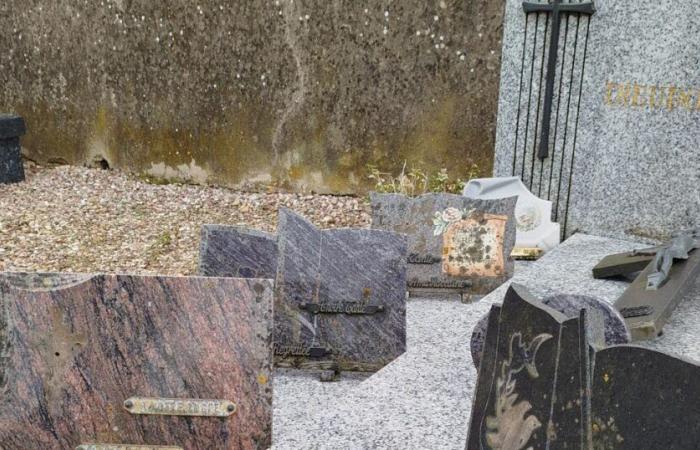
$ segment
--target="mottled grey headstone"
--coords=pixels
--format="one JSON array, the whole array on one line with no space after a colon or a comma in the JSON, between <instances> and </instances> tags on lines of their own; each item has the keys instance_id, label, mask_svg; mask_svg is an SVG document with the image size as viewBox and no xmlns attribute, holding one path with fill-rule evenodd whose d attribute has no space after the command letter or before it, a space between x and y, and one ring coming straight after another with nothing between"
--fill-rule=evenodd
<instances>
[{"instance_id":1,"label":"mottled grey headstone","mask_svg":"<svg viewBox=\"0 0 700 450\"><path fill-rule=\"evenodd\" d=\"M283 208L279 210L278 233L279 256L275 289L275 354L277 365L321 369L336 367L341 370L376 371L403 353L406 349L405 308L407 239L405 235L379 230L355 229L320 230L307 220L289 210Z\"/></svg>"},{"instance_id":2,"label":"mottled grey headstone","mask_svg":"<svg viewBox=\"0 0 700 450\"><path fill-rule=\"evenodd\" d=\"M25 178L21 154L20 138L26 131L24 120L20 117L12 115L0 114L0 184L7 183L13 183L23 181Z\"/></svg>"},{"instance_id":3,"label":"mottled grey headstone","mask_svg":"<svg viewBox=\"0 0 700 450\"><path fill-rule=\"evenodd\" d=\"M700 22L696 20L698 4L694 2L605 0L594 0L596 11L592 16L569 14L562 16L556 72L548 158L541 161L536 155L541 137L544 99L552 15L543 13L524 14L522 0L506 0L500 94L494 170L494 176L520 176L528 188L539 197L554 202L553 219L561 224L566 237L578 231L598 235L649 240L664 240L676 231L700 226L700 158L697 151L700 138L700 71L694 70L700 50Z\"/></svg>"},{"instance_id":4,"label":"mottled grey headstone","mask_svg":"<svg viewBox=\"0 0 700 450\"><path fill-rule=\"evenodd\" d=\"M624 344L631 342L631 335L621 314L611 305L603 300L584 295L560 294L547 297L542 300L542 304L546 305L562 314L568 318L575 318L579 316L581 309L585 309L587 316L586 324L589 342L597 348L604 348L608 346ZM473 329L471 340L471 353L474 364L478 369L482 355L488 322L488 316L484 316Z\"/></svg>"},{"instance_id":5,"label":"mottled grey headstone","mask_svg":"<svg viewBox=\"0 0 700 450\"><path fill-rule=\"evenodd\" d=\"M437 193L427 194L414 198L398 194L382 194L372 193L370 197L372 208L372 228L393 231L407 234L409 241L408 274L408 288L413 293L454 292L458 293L487 294L513 275L514 263L510 255L515 241L515 229L514 210L517 197L495 200L476 200L453 194Z\"/></svg>"},{"instance_id":6,"label":"mottled grey headstone","mask_svg":"<svg viewBox=\"0 0 700 450\"><path fill-rule=\"evenodd\" d=\"M204 225L202 229L200 251L199 271L201 275L208 276L274 279L276 275L278 254L276 235L240 226L210 225Z\"/></svg>"}]
</instances>

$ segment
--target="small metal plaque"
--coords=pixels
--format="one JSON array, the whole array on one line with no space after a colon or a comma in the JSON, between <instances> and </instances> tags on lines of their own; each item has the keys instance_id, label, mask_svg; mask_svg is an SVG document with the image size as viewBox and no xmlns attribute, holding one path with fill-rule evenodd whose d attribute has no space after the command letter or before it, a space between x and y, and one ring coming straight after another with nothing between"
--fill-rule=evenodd
<instances>
[{"instance_id":1,"label":"small metal plaque","mask_svg":"<svg viewBox=\"0 0 700 450\"><path fill-rule=\"evenodd\" d=\"M302 303L299 305L300 309L305 310L313 314L337 314L360 315L370 315L385 311L385 307L382 305L369 305L364 303L352 302L322 302L320 303Z\"/></svg>"},{"instance_id":2,"label":"small metal plaque","mask_svg":"<svg viewBox=\"0 0 700 450\"><path fill-rule=\"evenodd\" d=\"M226 400L192 399L164 398L149 398L133 397L128 399L124 403L124 408L132 414L145 415L190 416L221 417L228 417L236 411L236 406L233 402Z\"/></svg>"},{"instance_id":3,"label":"small metal plaque","mask_svg":"<svg viewBox=\"0 0 700 450\"><path fill-rule=\"evenodd\" d=\"M412 279L408 281L408 288L422 288L445 289L466 289L472 286L472 282L468 280L442 280L436 279L428 281L421 280L417 279Z\"/></svg>"},{"instance_id":4,"label":"small metal plaque","mask_svg":"<svg viewBox=\"0 0 700 450\"><path fill-rule=\"evenodd\" d=\"M422 255L415 253L413 253L408 256L407 261L409 264L426 265L430 265L439 263L443 262L441 258L433 255Z\"/></svg>"},{"instance_id":5,"label":"small metal plaque","mask_svg":"<svg viewBox=\"0 0 700 450\"><path fill-rule=\"evenodd\" d=\"M296 356L318 358L326 356L333 352L329 349L324 347L314 346L292 345L282 345L274 344L274 355L283 357Z\"/></svg>"},{"instance_id":6,"label":"small metal plaque","mask_svg":"<svg viewBox=\"0 0 700 450\"><path fill-rule=\"evenodd\" d=\"M81 444L74 450L183 450L183 448L175 446L144 445L118 444Z\"/></svg>"},{"instance_id":7,"label":"small metal plaque","mask_svg":"<svg viewBox=\"0 0 700 450\"><path fill-rule=\"evenodd\" d=\"M619 313L625 318L643 317L651 315L655 312L653 306L652 306L644 305L646 306L628 307L622 308Z\"/></svg>"},{"instance_id":8,"label":"small metal plaque","mask_svg":"<svg viewBox=\"0 0 700 450\"><path fill-rule=\"evenodd\" d=\"M539 248L533 247L535 248L521 247L517 247L512 250L511 256L517 260L536 260L540 258L543 254L543 250Z\"/></svg>"}]
</instances>

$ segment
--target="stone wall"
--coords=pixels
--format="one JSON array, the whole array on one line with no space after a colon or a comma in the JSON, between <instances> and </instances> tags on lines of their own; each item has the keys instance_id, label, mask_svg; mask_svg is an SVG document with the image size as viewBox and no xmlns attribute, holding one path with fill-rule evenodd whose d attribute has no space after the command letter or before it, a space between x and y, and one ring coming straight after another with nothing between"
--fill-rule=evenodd
<instances>
[{"instance_id":1,"label":"stone wall","mask_svg":"<svg viewBox=\"0 0 700 450\"><path fill-rule=\"evenodd\" d=\"M428 169L450 168L452 175L464 174L470 161L478 162L485 174L491 171L501 47L503 2L480 0L401 1L311 0L207 0L193 1L105 0L98 2L66 0L8 0L0 3L0 111L18 113L26 119L29 131L23 142L25 156L41 163L103 164L156 177L237 186L247 183L277 184L295 189L347 192L366 188L366 164L372 163L388 170L399 170L404 162Z\"/></svg>"}]
</instances>

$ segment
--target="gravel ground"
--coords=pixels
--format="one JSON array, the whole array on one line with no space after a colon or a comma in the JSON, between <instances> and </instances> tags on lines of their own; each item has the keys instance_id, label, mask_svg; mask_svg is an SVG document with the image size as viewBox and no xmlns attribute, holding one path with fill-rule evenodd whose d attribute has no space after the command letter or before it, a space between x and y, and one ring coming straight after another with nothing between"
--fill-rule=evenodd
<instances>
[{"instance_id":1,"label":"gravel ground","mask_svg":"<svg viewBox=\"0 0 700 450\"><path fill-rule=\"evenodd\" d=\"M323 228L344 227L365 227L369 225L369 204L361 198L280 193L249 193L214 187L173 184L163 185L150 184L133 175L117 171L64 166L50 168L33 166L26 167L27 179L24 183L0 186L0 271L48 271L186 275L196 274L201 225L206 223L241 224L267 231L275 231L278 206L285 206L298 212Z\"/></svg>"}]
</instances>

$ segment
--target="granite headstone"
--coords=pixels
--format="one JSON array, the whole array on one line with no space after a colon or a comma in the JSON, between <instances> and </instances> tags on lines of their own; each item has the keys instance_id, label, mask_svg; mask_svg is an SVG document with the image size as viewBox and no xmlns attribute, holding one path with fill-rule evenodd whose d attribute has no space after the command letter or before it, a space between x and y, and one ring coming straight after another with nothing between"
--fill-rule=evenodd
<instances>
[{"instance_id":1,"label":"granite headstone","mask_svg":"<svg viewBox=\"0 0 700 450\"><path fill-rule=\"evenodd\" d=\"M25 178L21 154L20 137L26 133L26 127L23 118L14 115L0 114L0 184L7 183L13 183L23 181Z\"/></svg>"},{"instance_id":2,"label":"granite headstone","mask_svg":"<svg viewBox=\"0 0 700 450\"><path fill-rule=\"evenodd\" d=\"M203 225L201 236L199 274L207 276L274 279L276 275L278 254L276 236L272 234L239 226L211 225Z\"/></svg>"},{"instance_id":3,"label":"granite headstone","mask_svg":"<svg viewBox=\"0 0 700 450\"><path fill-rule=\"evenodd\" d=\"M590 0L578 0L562 3L506 0L494 176L519 176L534 195L554 202L553 219L561 224L566 238L578 231L599 235L653 241L666 240L673 232L700 226L700 78L700 71L695 70L700 49L700 21L696 20L697 3L647 0L632 3L624 0L595 0L595 14ZM554 3L561 9L585 9L587 13L561 14L557 47L551 47L554 15L551 10ZM550 115L545 114L550 76L554 80ZM554 70L549 69L550 47L557 51ZM543 142L548 156L539 158Z\"/></svg>"},{"instance_id":4,"label":"granite headstone","mask_svg":"<svg viewBox=\"0 0 700 450\"><path fill-rule=\"evenodd\" d=\"M413 198L397 194L382 194L372 193L370 197L372 208L372 228L393 231L407 234L409 239L408 274L408 287L412 294L430 293L487 294L513 275L514 265L511 255L515 240L514 210L517 197L495 200L476 200L453 194L436 193L426 194Z\"/></svg>"},{"instance_id":5,"label":"granite headstone","mask_svg":"<svg viewBox=\"0 0 700 450\"><path fill-rule=\"evenodd\" d=\"M588 346L586 342L585 314L569 319L530 296L522 286L512 285L507 292L502 306L492 306L485 343L484 355L479 369L467 444L468 450L487 449L564 448L561 443L567 443L569 448L582 448L587 439L588 375Z\"/></svg>"},{"instance_id":6,"label":"granite headstone","mask_svg":"<svg viewBox=\"0 0 700 450\"><path fill-rule=\"evenodd\" d=\"M406 267L407 237L401 234L379 230L353 229L320 230L302 217L282 207L279 212L278 233L279 256L275 286L275 360L281 366L324 369L335 367L341 370L376 371L403 353L406 348Z\"/></svg>"},{"instance_id":7,"label":"granite headstone","mask_svg":"<svg viewBox=\"0 0 700 450\"><path fill-rule=\"evenodd\" d=\"M97 444L163 446L210 449L267 449L271 444L272 402L272 283L268 280L246 280L227 278L152 277L109 275L12 274L0 276L0 301L5 311L0 342L3 348L0 363L0 383L4 391L0 407L0 449L70 449Z\"/></svg>"}]
</instances>

